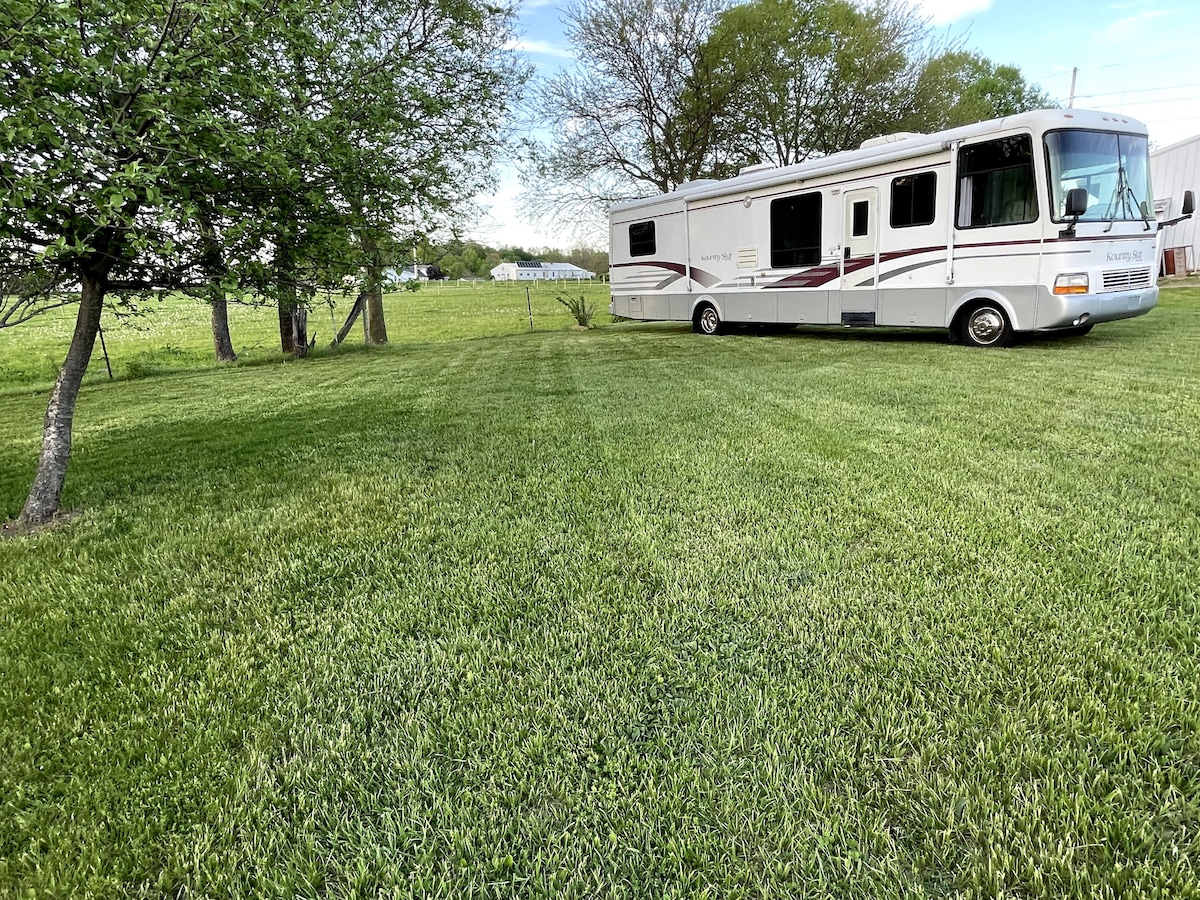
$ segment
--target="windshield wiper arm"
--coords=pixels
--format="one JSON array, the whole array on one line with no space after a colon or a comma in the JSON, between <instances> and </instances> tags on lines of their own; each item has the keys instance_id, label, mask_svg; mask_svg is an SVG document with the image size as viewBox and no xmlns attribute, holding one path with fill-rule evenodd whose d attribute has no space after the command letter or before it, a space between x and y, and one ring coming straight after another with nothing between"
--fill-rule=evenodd
<instances>
[{"instance_id":1,"label":"windshield wiper arm","mask_svg":"<svg viewBox=\"0 0 1200 900\"><path fill-rule=\"evenodd\" d=\"M1133 204L1133 208L1137 209L1139 214L1137 218L1145 223L1145 230L1151 230L1150 221L1137 198L1128 179L1124 165L1119 163L1118 176L1118 183L1111 207L1112 215L1103 233L1107 233L1111 230L1119 212L1124 212L1131 220L1133 211L1130 207L1130 200Z\"/></svg>"}]
</instances>

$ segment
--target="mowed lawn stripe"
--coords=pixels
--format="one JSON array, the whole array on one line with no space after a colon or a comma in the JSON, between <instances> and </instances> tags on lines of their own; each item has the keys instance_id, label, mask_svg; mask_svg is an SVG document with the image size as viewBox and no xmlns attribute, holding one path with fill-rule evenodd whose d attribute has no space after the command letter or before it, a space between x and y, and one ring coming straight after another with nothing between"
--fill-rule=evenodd
<instances>
[{"instance_id":1,"label":"mowed lawn stripe","mask_svg":"<svg viewBox=\"0 0 1200 900\"><path fill-rule=\"evenodd\" d=\"M1088 338L979 354L931 340L803 334L702 339L677 326L632 326L420 344L301 362L159 376L91 388L82 401L66 502L86 515L58 533L0 544L0 888L48 893L253 895L586 896L866 896L1186 896L1197 889L1197 496L1197 317L1191 303L1167 299L1150 318L1100 328ZM0 449L0 498L15 513L36 430L33 397L0 398L0 418L17 438Z\"/></svg>"}]
</instances>

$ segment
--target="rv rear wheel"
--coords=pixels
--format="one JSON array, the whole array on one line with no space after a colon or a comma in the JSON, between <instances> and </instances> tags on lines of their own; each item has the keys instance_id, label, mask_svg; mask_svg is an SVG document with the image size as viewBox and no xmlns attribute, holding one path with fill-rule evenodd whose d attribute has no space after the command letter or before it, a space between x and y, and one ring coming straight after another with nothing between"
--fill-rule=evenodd
<instances>
[{"instance_id":1,"label":"rv rear wheel","mask_svg":"<svg viewBox=\"0 0 1200 900\"><path fill-rule=\"evenodd\" d=\"M720 332L722 323L716 309L710 304L704 304L697 311L693 320L693 331L708 335L714 335Z\"/></svg>"},{"instance_id":2,"label":"rv rear wheel","mask_svg":"<svg viewBox=\"0 0 1200 900\"><path fill-rule=\"evenodd\" d=\"M975 306L968 311L962 319L961 332L964 341L968 346L983 347L1002 347L1012 343L1013 331L1004 310L996 303L986 302Z\"/></svg>"}]
</instances>

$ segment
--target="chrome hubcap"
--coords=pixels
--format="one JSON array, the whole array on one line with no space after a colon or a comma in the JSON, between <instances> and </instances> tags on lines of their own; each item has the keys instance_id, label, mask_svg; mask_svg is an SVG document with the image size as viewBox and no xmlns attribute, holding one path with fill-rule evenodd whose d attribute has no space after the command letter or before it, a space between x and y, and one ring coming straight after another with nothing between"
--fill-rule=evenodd
<instances>
[{"instance_id":1,"label":"chrome hubcap","mask_svg":"<svg viewBox=\"0 0 1200 900\"><path fill-rule=\"evenodd\" d=\"M968 325L971 336L977 343L986 344L991 343L998 339L1004 329L1004 320L999 312L990 308L985 308L972 313Z\"/></svg>"},{"instance_id":2,"label":"chrome hubcap","mask_svg":"<svg viewBox=\"0 0 1200 900\"><path fill-rule=\"evenodd\" d=\"M704 332L710 334L714 333L717 329L719 322L717 315L713 309L706 309L701 316L701 327Z\"/></svg>"}]
</instances>

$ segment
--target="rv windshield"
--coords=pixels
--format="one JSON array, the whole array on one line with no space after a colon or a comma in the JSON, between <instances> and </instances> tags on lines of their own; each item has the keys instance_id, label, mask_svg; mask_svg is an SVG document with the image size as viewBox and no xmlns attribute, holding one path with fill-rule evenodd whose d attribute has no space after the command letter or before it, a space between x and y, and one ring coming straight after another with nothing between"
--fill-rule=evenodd
<instances>
[{"instance_id":1,"label":"rv windshield","mask_svg":"<svg viewBox=\"0 0 1200 900\"><path fill-rule=\"evenodd\" d=\"M1066 195L1072 188L1084 188L1088 195L1088 208L1079 221L1145 221L1153 217L1148 155L1148 141L1145 136L1092 131L1074 130L1053 132L1045 135L1052 205L1056 221L1064 221Z\"/></svg>"}]
</instances>

